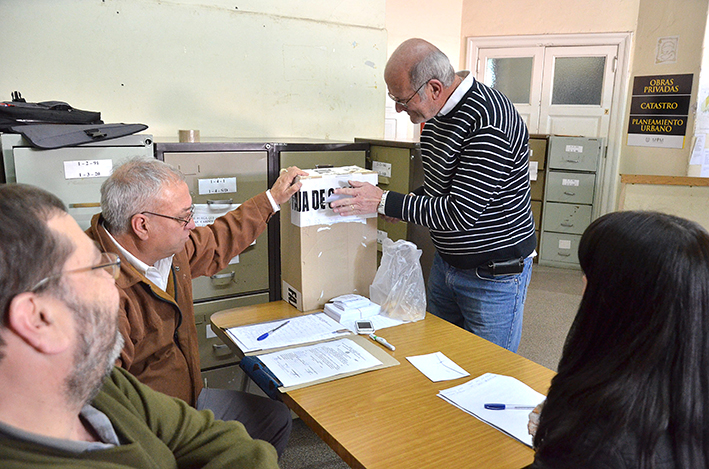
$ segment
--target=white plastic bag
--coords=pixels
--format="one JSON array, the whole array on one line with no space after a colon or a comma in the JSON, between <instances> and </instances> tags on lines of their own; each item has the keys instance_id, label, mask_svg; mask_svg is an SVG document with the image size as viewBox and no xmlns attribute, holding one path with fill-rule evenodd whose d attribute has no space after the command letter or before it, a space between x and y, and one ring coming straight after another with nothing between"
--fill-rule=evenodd
<instances>
[{"instance_id":1,"label":"white plastic bag","mask_svg":"<svg viewBox=\"0 0 709 469\"><path fill-rule=\"evenodd\" d=\"M395 319L409 322L424 319L426 311L426 291L420 261L422 251L418 249L415 244L404 240L394 242L387 237L382 243L383 251L381 262L370 289L370 299L381 306L380 314Z\"/></svg>"}]
</instances>

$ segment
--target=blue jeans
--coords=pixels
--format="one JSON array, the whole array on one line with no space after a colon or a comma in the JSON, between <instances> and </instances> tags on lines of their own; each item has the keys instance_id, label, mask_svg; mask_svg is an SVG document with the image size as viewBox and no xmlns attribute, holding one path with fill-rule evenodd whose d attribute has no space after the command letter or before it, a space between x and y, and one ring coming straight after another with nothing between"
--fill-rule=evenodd
<instances>
[{"instance_id":1,"label":"blue jeans","mask_svg":"<svg viewBox=\"0 0 709 469\"><path fill-rule=\"evenodd\" d=\"M478 269L458 269L448 264L436 252L429 277L427 292L429 312L515 353L520 343L523 319L523 310L532 269L532 258L525 259L523 272L519 274L505 275L495 277Z\"/></svg>"}]
</instances>

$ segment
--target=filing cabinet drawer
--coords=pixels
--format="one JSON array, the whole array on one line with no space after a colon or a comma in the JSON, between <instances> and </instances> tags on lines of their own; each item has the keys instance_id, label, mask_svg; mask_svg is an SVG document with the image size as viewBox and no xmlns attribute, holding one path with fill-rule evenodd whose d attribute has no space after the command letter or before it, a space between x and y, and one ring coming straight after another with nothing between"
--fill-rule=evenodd
<instances>
[{"instance_id":1,"label":"filing cabinet drawer","mask_svg":"<svg viewBox=\"0 0 709 469\"><path fill-rule=\"evenodd\" d=\"M542 202L538 201L532 200L531 205L535 227L536 229L540 229L541 227Z\"/></svg>"},{"instance_id":2,"label":"filing cabinet drawer","mask_svg":"<svg viewBox=\"0 0 709 469\"><path fill-rule=\"evenodd\" d=\"M200 365L201 370L238 363L238 359L228 346L221 341L212 330L210 318L213 313L237 307L246 306L269 302L269 293L257 294L214 301L199 303L194 304L196 326L197 330L199 345Z\"/></svg>"},{"instance_id":3,"label":"filing cabinet drawer","mask_svg":"<svg viewBox=\"0 0 709 469\"><path fill-rule=\"evenodd\" d=\"M546 202L560 202L582 204L592 204L594 197L595 174L591 173L577 173L550 171L547 175Z\"/></svg>"},{"instance_id":4,"label":"filing cabinet drawer","mask_svg":"<svg viewBox=\"0 0 709 469\"><path fill-rule=\"evenodd\" d=\"M543 199L545 184L545 173L540 171L537 175L537 180L530 181L531 191L531 200L537 200L541 201Z\"/></svg>"},{"instance_id":5,"label":"filing cabinet drawer","mask_svg":"<svg viewBox=\"0 0 709 469\"><path fill-rule=\"evenodd\" d=\"M550 140L550 144L547 164L550 169L558 169L596 172L601 151L601 140L575 137L555 137Z\"/></svg>"},{"instance_id":6,"label":"filing cabinet drawer","mask_svg":"<svg viewBox=\"0 0 709 469\"><path fill-rule=\"evenodd\" d=\"M581 238L581 235L557 233L544 231L541 244L541 260L571 265L578 264L578 245Z\"/></svg>"},{"instance_id":7,"label":"filing cabinet drawer","mask_svg":"<svg viewBox=\"0 0 709 469\"><path fill-rule=\"evenodd\" d=\"M544 221L544 230L556 232L567 233L582 234L585 229L591 222L592 210L592 206L588 205L584 205L557 203L548 203L545 208L543 219Z\"/></svg>"},{"instance_id":8,"label":"filing cabinet drawer","mask_svg":"<svg viewBox=\"0 0 709 469\"><path fill-rule=\"evenodd\" d=\"M529 142L530 154L529 158L530 162L537 162L539 172L543 171L546 167L547 148L548 142L547 137L538 137L530 136Z\"/></svg>"}]
</instances>

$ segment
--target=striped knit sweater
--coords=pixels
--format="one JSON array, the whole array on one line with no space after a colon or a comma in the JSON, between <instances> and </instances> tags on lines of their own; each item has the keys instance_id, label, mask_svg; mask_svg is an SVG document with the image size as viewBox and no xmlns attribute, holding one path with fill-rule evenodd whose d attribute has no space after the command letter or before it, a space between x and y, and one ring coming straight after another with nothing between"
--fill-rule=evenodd
<instances>
[{"instance_id":1,"label":"striped knit sweater","mask_svg":"<svg viewBox=\"0 0 709 469\"><path fill-rule=\"evenodd\" d=\"M502 93L481 83L476 80L458 104L446 115L435 117L426 122L421 135L421 145L425 179L424 186L415 191L416 195L406 195L390 192L387 197L385 211L387 215L429 227L434 245L442 258L454 267L466 269L485 264L489 261L526 257L532 253L536 245L535 227L531 210L531 200L528 170L529 159L528 132L524 122L511 103Z\"/></svg>"}]
</instances>

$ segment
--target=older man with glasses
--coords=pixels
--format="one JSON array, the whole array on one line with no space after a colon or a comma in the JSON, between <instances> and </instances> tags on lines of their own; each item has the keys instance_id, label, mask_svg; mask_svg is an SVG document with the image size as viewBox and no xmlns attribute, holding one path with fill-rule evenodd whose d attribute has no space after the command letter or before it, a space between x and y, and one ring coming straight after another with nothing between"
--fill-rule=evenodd
<instances>
[{"instance_id":1,"label":"older man with glasses","mask_svg":"<svg viewBox=\"0 0 709 469\"><path fill-rule=\"evenodd\" d=\"M512 351L517 351L521 336L523 309L536 243L528 170L528 132L524 122L511 103L502 93L479 82L467 71L456 74L447 57L433 45L421 39L410 39L401 44L392 54L384 70L384 78L397 112L406 112L414 124L425 123L420 137L425 179L424 185L408 195L382 190L370 184L351 181L353 188L337 189L336 193L354 196L331 203L336 212L345 215L378 212L389 220L400 219L429 227L436 252L428 283L428 311Z\"/></svg>"},{"instance_id":2,"label":"older man with glasses","mask_svg":"<svg viewBox=\"0 0 709 469\"><path fill-rule=\"evenodd\" d=\"M120 255L122 276L117 281L120 293L120 330L125 340L125 346L119 358L120 365L153 389L184 400L198 409L211 409L217 419L242 421L251 436L271 442L281 455L291 430L291 413L283 403L237 391L204 388L200 370L198 340L193 307L192 278L213 275L226 267L230 259L242 252L266 229L268 220L300 187L300 183L294 183L296 176L306 174L293 166L282 173L271 189L254 197L208 226L196 228L193 220L194 208L189 190L182 174L171 166L155 159L135 159L117 167L101 187L102 212L94 217L87 234L99 243L101 250Z\"/></svg>"},{"instance_id":3,"label":"older man with glasses","mask_svg":"<svg viewBox=\"0 0 709 469\"><path fill-rule=\"evenodd\" d=\"M26 185L0 184L0 384L0 465L3 469L48 467L97 468L228 468L277 469L277 452L270 444L250 438L241 423L214 420L209 412L199 412L182 401L151 390L114 364L123 347L123 338L119 330L119 292L115 284L121 266L120 259L113 253L102 253L81 229L58 198L41 189Z\"/></svg>"}]
</instances>

